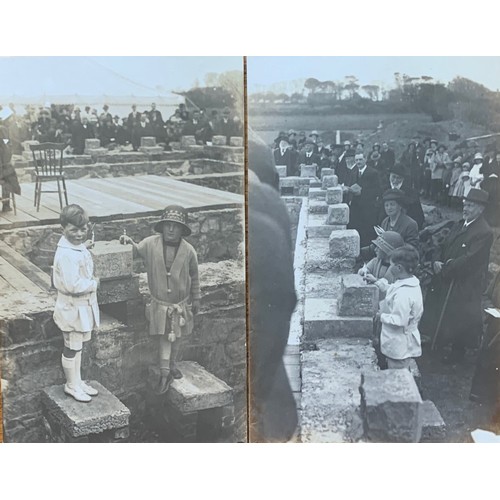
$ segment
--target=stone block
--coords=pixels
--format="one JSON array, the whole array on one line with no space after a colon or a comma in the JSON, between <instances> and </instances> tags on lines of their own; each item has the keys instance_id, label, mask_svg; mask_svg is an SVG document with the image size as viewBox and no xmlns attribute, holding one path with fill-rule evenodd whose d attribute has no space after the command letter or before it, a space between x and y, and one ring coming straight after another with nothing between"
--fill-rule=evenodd
<instances>
[{"instance_id":1,"label":"stone block","mask_svg":"<svg viewBox=\"0 0 500 500\"><path fill-rule=\"evenodd\" d=\"M85 149L84 152L85 154L89 155L93 158L103 157L105 155L109 152L107 148L97 148L93 149ZM103 160L105 159L104 157Z\"/></svg>"},{"instance_id":2,"label":"stone block","mask_svg":"<svg viewBox=\"0 0 500 500\"><path fill-rule=\"evenodd\" d=\"M373 322L372 318L364 317L343 317L338 315L338 306L337 301L333 298L306 298L304 308L304 337L308 340L314 340L330 338L371 338L373 334Z\"/></svg>"},{"instance_id":3,"label":"stone block","mask_svg":"<svg viewBox=\"0 0 500 500\"><path fill-rule=\"evenodd\" d=\"M364 424L365 435L369 440L379 442L419 442L421 438L423 421L422 402L418 389L412 376L408 370L396 369L381 371L362 375L360 388L361 398L361 412Z\"/></svg>"},{"instance_id":4,"label":"stone block","mask_svg":"<svg viewBox=\"0 0 500 500\"><path fill-rule=\"evenodd\" d=\"M156 146L156 138L154 137L141 137L140 147L152 147Z\"/></svg>"},{"instance_id":5,"label":"stone block","mask_svg":"<svg viewBox=\"0 0 500 500\"><path fill-rule=\"evenodd\" d=\"M141 296L139 286L139 276L131 276L114 279L102 280L99 285L97 292L97 297L99 305L108 304L112 304L136 299Z\"/></svg>"},{"instance_id":6,"label":"stone block","mask_svg":"<svg viewBox=\"0 0 500 500\"><path fill-rule=\"evenodd\" d=\"M92 150L97 149L101 147L101 144L99 139L95 139L89 138L87 139L85 139L85 150Z\"/></svg>"},{"instance_id":7,"label":"stone block","mask_svg":"<svg viewBox=\"0 0 500 500\"><path fill-rule=\"evenodd\" d=\"M329 238L309 238L307 242L307 254L305 270L309 273L321 273L327 271L335 271L339 273L353 273L356 258L342 255L332 258L330 255L330 249ZM343 231L335 231L331 233L337 233Z\"/></svg>"},{"instance_id":8,"label":"stone block","mask_svg":"<svg viewBox=\"0 0 500 500\"><path fill-rule=\"evenodd\" d=\"M310 226L306 229L308 238L329 238L332 231L337 230L337 228L341 227L345 230L345 226L339 226L323 224L324 225L314 225Z\"/></svg>"},{"instance_id":9,"label":"stone block","mask_svg":"<svg viewBox=\"0 0 500 500\"><path fill-rule=\"evenodd\" d=\"M102 433L109 430L119 430L129 426L130 410L101 384L95 381L89 381L90 385L99 391L99 395L93 398L90 404L78 402L64 393L63 385L52 386L42 392L42 403L46 417L52 427L61 429L61 431L71 437L76 438Z\"/></svg>"},{"instance_id":10,"label":"stone block","mask_svg":"<svg viewBox=\"0 0 500 500\"><path fill-rule=\"evenodd\" d=\"M143 146L139 148L140 153L141 152L150 155L157 155L161 154L165 150L160 146Z\"/></svg>"},{"instance_id":11,"label":"stone block","mask_svg":"<svg viewBox=\"0 0 500 500\"><path fill-rule=\"evenodd\" d=\"M207 409L225 406L233 403L233 390L224 382L206 370L196 362L188 361L178 362L178 367L184 376L180 379L174 380L167 394L167 401L182 413L189 413Z\"/></svg>"},{"instance_id":12,"label":"stone block","mask_svg":"<svg viewBox=\"0 0 500 500\"><path fill-rule=\"evenodd\" d=\"M379 292L378 287L372 284L367 284L362 277L356 274L350 274L342 277L341 284L341 291L339 305L339 312L341 316L364 316L373 318L378 309Z\"/></svg>"},{"instance_id":13,"label":"stone block","mask_svg":"<svg viewBox=\"0 0 500 500\"><path fill-rule=\"evenodd\" d=\"M226 146L227 140L226 136L220 135L214 135L212 139L212 145L215 146Z\"/></svg>"},{"instance_id":14,"label":"stone block","mask_svg":"<svg viewBox=\"0 0 500 500\"><path fill-rule=\"evenodd\" d=\"M316 178L310 178L309 188L321 188L322 186L322 184L320 180Z\"/></svg>"},{"instance_id":15,"label":"stone block","mask_svg":"<svg viewBox=\"0 0 500 500\"><path fill-rule=\"evenodd\" d=\"M446 425L439 411L431 400L423 401L422 410L422 433L420 442L443 442L446 437Z\"/></svg>"},{"instance_id":16,"label":"stone block","mask_svg":"<svg viewBox=\"0 0 500 500\"><path fill-rule=\"evenodd\" d=\"M335 175L335 170L330 168L322 168L320 172L320 178L322 181L324 177L328 175Z\"/></svg>"},{"instance_id":17,"label":"stone block","mask_svg":"<svg viewBox=\"0 0 500 500\"><path fill-rule=\"evenodd\" d=\"M317 167L313 165L302 165L300 168L300 176L303 177L308 177L308 178L312 177L316 177L316 175Z\"/></svg>"},{"instance_id":18,"label":"stone block","mask_svg":"<svg viewBox=\"0 0 500 500\"><path fill-rule=\"evenodd\" d=\"M320 200L314 199L309 202L309 213L314 214L327 214L329 206L326 204L324 200Z\"/></svg>"},{"instance_id":19,"label":"stone block","mask_svg":"<svg viewBox=\"0 0 500 500\"><path fill-rule=\"evenodd\" d=\"M320 188L311 188L310 186L309 193L308 192L309 196L310 199L319 200L325 200L326 195L326 191Z\"/></svg>"},{"instance_id":20,"label":"stone block","mask_svg":"<svg viewBox=\"0 0 500 500\"><path fill-rule=\"evenodd\" d=\"M116 240L112 241L100 241L96 242L94 247L90 251L92 255L94 263L94 275L101 280L105 280L124 277L131 276L133 271L133 254L132 246L128 245L122 245Z\"/></svg>"},{"instance_id":21,"label":"stone block","mask_svg":"<svg viewBox=\"0 0 500 500\"><path fill-rule=\"evenodd\" d=\"M322 177L322 185L323 189L327 189L331 187L337 187L338 185L338 177L335 175L326 175Z\"/></svg>"},{"instance_id":22,"label":"stone block","mask_svg":"<svg viewBox=\"0 0 500 500\"><path fill-rule=\"evenodd\" d=\"M351 229L347 229L342 231L335 231L330 235L329 242L330 257L335 258L357 258L360 252L360 240L359 233L355 230Z\"/></svg>"},{"instance_id":23,"label":"stone block","mask_svg":"<svg viewBox=\"0 0 500 500\"><path fill-rule=\"evenodd\" d=\"M337 203L335 204L330 204L326 206L328 207L327 212L328 214L326 223L334 225L334 224L345 225L349 224L349 206L345 203Z\"/></svg>"},{"instance_id":24,"label":"stone block","mask_svg":"<svg viewBox=\"0 0 500 500\"><path fill-rule=\"evenodd\" d=\"M276 169L280 178L285 177L286 177L287 169L286 165L276 165Z\"/></svg>"},{"instance_id":25,"label":"stone block","mask_svg":"<svg viewBox=\"0 0 500 500\"><path fill-rule=\"evenodd\" d=\"M180 145L181 149L191 146L192 146L196 145L196 141L194 136L182 136L181 138Z\"/></svg>"},{"instance_id":26,"label":"stone block","mask_svg":"<svg viewBox=\"0 0 500 500\"><path fill-rule=\"evenodd\" d=\"M336 187L331 187L327 188L326 193L326 201L328 205L341 204L342 202L343 196L343 192L341 187L339 186L334 186Z\"/></svg>"},{"instance_id":27,"label":"stone block","mask_svg":"<svg viewBox=\"0 0 500 500\"><path fill-rule=\"evenodd\" d=\"M229 145L233 147L243 147L244 143L243 142L243 137L240 137L236 136L234 137L230 137L230 143Z\"/></svg>"},{"instance_id":28,"label":"stone block","mask_svg":"<svg viewBox=\"0 0 500 500\"><path fill-rule=\"evenodd\" d=\"M177 151L181 150L181 142L179 141L171 141L170 143L169 141L170 148L171 146L172 151Z\"/></svg>"},{"instance_id":29,"label":"stone block","mask_svg":"<svg viewBox=\"0 0 500 500\"><path fill-rule=\"evenodd\" d=\"M308 194L310 183L310 178L303 178L296 176L291 176L289 177L281 177L279 180L280 193L283 195L298 196L307 196Z\"/></svg>"},{"instance_id":30,"label":"stone block","mask_svg":"<svg viewBox=\"0 0 500 500\"><path fill-rule=\"evenodd\" d=\"M23 160L28 161L28 162L33 160L33 154L31 150L29 151L24 151L22 152L22 156Z\"/></svg>"}]
</instances>

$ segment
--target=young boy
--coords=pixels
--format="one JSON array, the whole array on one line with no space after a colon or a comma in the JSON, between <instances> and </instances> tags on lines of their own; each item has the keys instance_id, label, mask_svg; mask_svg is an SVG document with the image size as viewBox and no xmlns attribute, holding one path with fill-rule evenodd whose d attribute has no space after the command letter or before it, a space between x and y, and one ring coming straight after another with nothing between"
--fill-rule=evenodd
<instances>
[{"instance_id":1,"label":"young boy","mask_svg":"<svg viewBox=\"0 0 500 500\"><path fill-rule=\"evenodd\" d=\"M63 235L58 243L53 266L53 283L58 292L53 318L56 324L63 331L64 345L62 357L62 365L66 379L64 392L80 402L91 402L91 396L96 396L99 392L87 384L81 379L81 359L83 343L91 339L91 331L99 326L99 310L96 295L98 280L93 278L93 264L92 257L88 249L92 246L92 242L86 239L88 228L89 219L85 211L78 205L72 204L63 208L60 215L60 221L63 231Z\"/></svg>"},{"instance_id":2,"label":"young boy","mask_svg":"<svg viewBox=\"0 0 500 500\"><path fill-rule=\"evenodd\" d=\"M147 237L137 245L129 236L122 235L119 241L123 244L132 244L136 253L144 259L147 270L148 282L151 294L151 302L149 310L150 334L159 337L159 351L160 379L158 392L162 394L166 392L173 380L181 378L182 374L176 365L179 349L180 338L189 335L193 329L193 317L198 313L200 302L200 292L197 255L195 249L183 238L192 233L187 224L187 211L183 206L171 205L166 208L160 221L155 224L154 230L160 234Z\"/></svg>"},{"instance_id":3,"label":"young boy","mask_svg":"<svg viewBox=\"0 0 500 500\"><path fill-rule=\"evenodd\" d=\"M382 354L387 358L387 368L392 369L400 369L409 368L411 359L422 355L420 334L417 327L423 312L423 300L419 280L413 275L419 261L418 251L412 245L405 245L393 251L391 258L389 271L396 281L387 289L386 298L381 302L379 314L377 314L382 326L381 332L380 347Z\"/></svg>"}]
</instances>

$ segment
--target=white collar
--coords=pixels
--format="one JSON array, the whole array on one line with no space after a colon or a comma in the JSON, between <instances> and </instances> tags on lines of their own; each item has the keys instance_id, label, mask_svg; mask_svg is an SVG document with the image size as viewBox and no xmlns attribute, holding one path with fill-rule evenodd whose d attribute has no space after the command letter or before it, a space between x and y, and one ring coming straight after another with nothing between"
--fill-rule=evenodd
<instances>
[{"instance_id":1,"label":"white collar","mask_svg":"<svg viewBox=\"0 0 500 500\"><path fill-rule=\"evenodd\" d=\"M361 174L362 176L365 171L367 167L366 163L362 169L359 169L360 176Z\"/></svg>"},{"instance_id":2,"label":"white collar","mask_svg":"<svg viewBox=\"0 0 500 500\"><path fill-rule=\"evenodd\" d=\"M83 251L85 250L85 246L83 243L79 245L74 245L69 242L65 237L66 236L62 236L59 241L57 245L59 248L63 248L70 249L78 251Z\"/></svg>"},{"instance_id":3,"label":"white collar","mask_svg":"<svg viewBox=\"0 0 500 500\"><path fill-rule=\"evenodd\" d=\"M419 286L420 282L416 276L411 276L408 278L397 280L392 284L392 288L397 288L405 286L414 287Z\"/></svg>"}]
</instances>

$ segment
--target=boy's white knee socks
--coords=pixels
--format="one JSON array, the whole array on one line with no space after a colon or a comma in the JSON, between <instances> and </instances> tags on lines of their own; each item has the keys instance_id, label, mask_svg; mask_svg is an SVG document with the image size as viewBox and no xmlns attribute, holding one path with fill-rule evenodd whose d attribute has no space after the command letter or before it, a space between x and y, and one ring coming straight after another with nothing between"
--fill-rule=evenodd
<instances>
[{"instance_id":1,"label":"boy's white knee socks","mask_svg":"<svg viewBox=\"0 0 500 500\"><path fill-rule=\"evenodd\" d=\"M79 385L77 381L76 370L76 356L73 358L67 358L62 354L62 365L63 369L66 379L66 383L64 387L64 392L72 397L76 400L82 402L87 402L91 401L91 397L84 392Z\"/></svg>"},{"instance_id":2,"label":"boy's white knee socks","mask_svg":"<svg viewBox=\"0 0 500 500\"><path fill-rule=\"evenodd\" d=\"M98 391L84 382L81 377L81 367L82 351L78 351L75 356L75 382L78 387L84 392L90 396L96 396L98 393Z\"/></svg>"}]
</instances>

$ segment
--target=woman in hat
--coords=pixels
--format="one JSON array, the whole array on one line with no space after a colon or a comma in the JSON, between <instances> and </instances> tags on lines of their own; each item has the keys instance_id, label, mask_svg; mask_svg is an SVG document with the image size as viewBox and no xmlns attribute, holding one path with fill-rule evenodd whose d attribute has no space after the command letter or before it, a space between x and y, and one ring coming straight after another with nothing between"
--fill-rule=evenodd
<instances>
[{"instance_id":1,"label":"woman in hat","mask_svg":"<svg viewBox=\"0 0 500 500\"><path fill-rule=\"evenodd\" d=\"M129 236L121 235L120 243L133 245L135 252L144 259L147 269L148 283L151 294L151 302L147 315L149 315L149 334L159 337L159 353L160 379L158 392L162 394L167 391L173 379L181 378L182 374L176 364L180 346L178 340L191 334L194 325L193 318L198 312L200 301L200 291L197 254L194 248L184 238L192 233L187 223L187 211L183 206L171 205L166 207L160 220L154 225L154 229L158 234L146 238L137 245Z\"/></svg>"},{"instance_id":2,"label":"woman in hat","mask_svg":"<svg viewBox=\"0 0 500 500\"><path fill-rule=\"evenodd\" d=\"M382 221L381 226L385 231L395 231L401 235L405 243L414 246L418 251L419 245L419 241L418 226L416 222L405 213L405 195L400 189L388 189L383 195L382 199L387 217Z\"/></svg>"},{"instance_id":3,"label":"woman in hat","mask_svg":"<svg viewBox=\"0 0 500 500\"><path fill-rule=\"evenodd\" d=\"M443 175L445 170L445 166L448 161L449 163L449 157L444 144L440 144L430 164L431 174L431 197L434 201L438 201L443 187Z\"/></svg>"}]
</instances>

